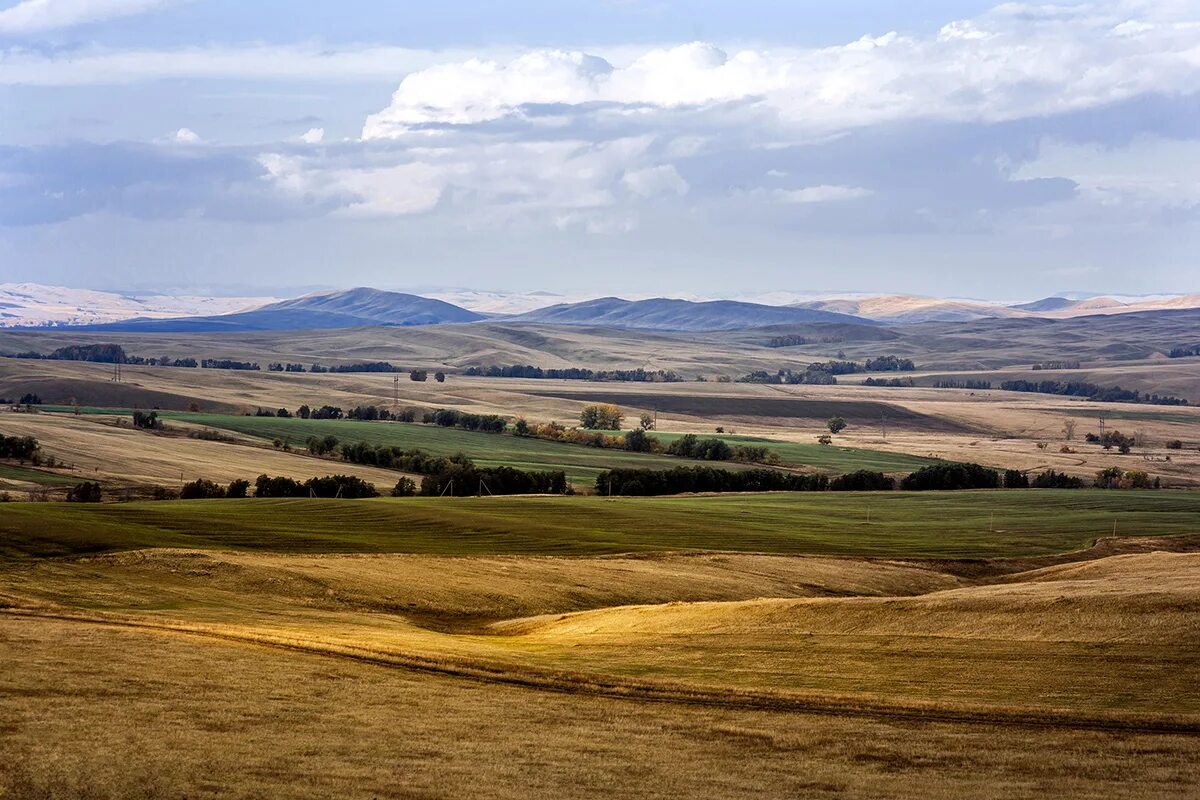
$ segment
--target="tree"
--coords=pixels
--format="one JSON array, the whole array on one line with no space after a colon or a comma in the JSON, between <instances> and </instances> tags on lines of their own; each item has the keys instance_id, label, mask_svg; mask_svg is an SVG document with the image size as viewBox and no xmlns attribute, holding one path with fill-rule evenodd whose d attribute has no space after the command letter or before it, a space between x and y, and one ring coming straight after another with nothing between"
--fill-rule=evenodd
<instances>
[{"instance_id":1,"label":"tree","mask_svg":"<svg viewBox=\"0 0 1200 800\"><path fill-rule=\"evenodd\" d=\"M405 477L401 477L391 492L391 497L410 497L415 495L417 491L416 483L411 478Z\"/></svg>"},{"instance_id":2,"label":"tree","mask_svg":"<svg viewBox=\"0 0 1200 800\"><path fill-rule=\"evenodd\" d=\"M180 491L180 498L185 500L190 499L201 499L222 498L226 497L226 489L212 481L204 479L198 479L184 485Z\"/></svg>"},{"instance_id":3,"label":"tree","mask_svg":"<svg viewBox=\"0 0 1200 800\"><path fill-rule=\"evenodd\" d=\"M428 377L428 372L424 370L415 369L410 372L410 380L417 382L426 382Z\"/></svg>"},{"instance_id":4,"label":"tree","mask_svg":"<svg viewBox=\"0 0 1200 800\"><path fill-rule=\"evenodd\" d=\"M311 408L306 404L300 406L295 415L303 419L309 419L311 414Z\"/></svg>"},{"instance_id":5,"label":"tree","mask_svg":"<svg viewBox=\"0 0 1200 800\"><path fill-rule=\"evenodd\" d=\"M625 434L624 439L624 449L634 452L652 452L656 443L656 439L647 434L645 430L640 428L632 430Z\"/></svg>"},{"instance_id":6,"label":"tree","mask_svg":"<svg viewBox=\"0 0 1200 800\"><path fill-rule=\"evenodd\" d=\"M827 422L828 428L832 434L838 434L847 427L847 423L841 416L831 418Z\"/></svg>"},{"instance_id":7,"label":"tree","mask_svg":"<svg viewBox=\"0 0 1200 800\"><path fill-rule=\"evenodd\" d=\"M1064 423L1063 430L1066 441L1070 441L1074 439L1076 427L1076 421L1072 419L1067 419Z\"/></svg>"},{"instance_id":8,"label":"tree","mask_svg":"<svg viewBox=\"0 0 1200 800\"><path fill-rule=\"evenodd\" d=\"M444 383L446 379L445 373L441 371L437 371L434 376L436 382L440 383Z\"/></svg>"},{"instance_id":9,"label":"tree","mask_svg":"<svg viewBox=\"0 0 1200 800\"><path fill-rule=\"evenodd\" d=\"M522 437L530 436L530 426L524 418L519 418L514 424L514 431L515 435Z\"/></svg>"},{"instance_id":10,"label":"tree","mask_svg":"<svg viewBox=\"0 0 1200 800\"><path fill-rule=\"evenodd\" d=\"M639 423L642 430L645 431L653 430L655 427L654 417L649 413L642 413L639 419Z\"/></svg>"},{"instance_id":11,"label":"tree","mask_svg":"<svg viewBox=\"0 0 1200 800\"><path fill-rule=\"evenodd\" d=\"M162 429L163 425L156 412L154 411L147 413L139 411L134 411L132 417L133 423L136 428L153 430Z\"/></svg>"},{"instance_id":12,"label":"tree","mask_svg":"<svg viewBox=\"0 0 1200 800\"><path fill-rule=\"evenodd\" d=\"M96 503L101 502L102 496L102 489L100 483L94 482L84 481L69 488L65 499L69 502Z\"/></svg>"},{"instance_id":13,"label":"tree","mask_svg":"<svg viewBox=\"0 0 1200 800\"><path fill-rule=\"evenodd\" d=\"M617 430L621 428L624 417L620 409L616 405L602 403L590 405L584 408L580 416L581 427L588 429L609 430Z\"/></svg>"},{"instance_id":14,"label":"tree","mask_svg":"<svg viewBox=\"0 0 1200 800\"><path fill-rule=\"evenodd\" d=\"M248 490L250 485L249 481L242 479L237 479L230 482L225 495L229 498L246 498Z\"/></svg>"}]
</instances>

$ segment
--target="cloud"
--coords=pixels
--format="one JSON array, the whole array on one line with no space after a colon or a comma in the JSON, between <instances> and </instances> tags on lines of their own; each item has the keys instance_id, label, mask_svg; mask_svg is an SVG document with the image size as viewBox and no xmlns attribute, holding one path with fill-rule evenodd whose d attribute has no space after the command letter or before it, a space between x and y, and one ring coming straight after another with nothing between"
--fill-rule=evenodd
<instances>
[{"instance_id":1,"label":"cloud","mask_svg":"<svg viewBox=\"0 0 1200 800\"><path fill-rule=\"evenodd\" d=\"M22 34L37 33L153 11L181 0L23 0L14 6L0 10L0 34Z\"/></svg>"},{"instance_id":2,"label":"cloud","mask_svg":"<svg viewBox=\"0 0 1200 800\"><path fill-rule=\"evenodd\" d=\"M322 142L325 132L323 128L311 128L299 137L300 141L306 144L318 144Z\"/></svg>"},{"instance_id":3,"label":"cloud","mask_svg":"<svg viewBox=\"0 0 1200 800\"><path fill-rule=\"evenodd\" d=\"M773 196L782 202L796 204L809 204L845 201L867 197L873 194L871 190L860 187L831 185L820 185L795 189L778 189L773 192Z\"/></svg>"},{"instance_id":4,"label":"cloud","mask_svg":"<svg viewBox=\"0 0 1200 800\"><path fill-rule=\"evenodd\" d=\"M889 33L823 49L748 49L729 53L712 43L698 42L646 51L623 67L582 51L536 50L506 61L475 58L411 72L401 81L388 107L369 117L363 127L363 139L396 138L431 126L468 125L511 119L533 122L538 107L553 106L578 114L647 116L720 104L748 104L789 132L824 133L898 121L929 120L999 122L1099 107L1149 92L1182 93L1200 90L1199 27L1192 21L1123 18L1120 5L1055 7L1007 4L976 19L952 22L930 37L912 37Z\"/></svg>"},{"instance_id":5,"label":"cloud","mask_svg":"<svg viewBox=\"0 0 1200 800\"><path fill-rule=\"evenodd\" d=\"M646 198L662 195L685 195L690 187L674 166L669 164L644 168L625 172L621 179L621 184L633 194Z\"/></svg>"},{"instance_id":6,"label":"cloud","mask_svg":"<svg viewBox=\"0 0 1200 800\"><path fill-rule=\"evenodd\" d=\"M188 128L184 127L177 130L171 137L174 142L181 144L198 144L202 142L201 137L195 132Z\"/></svg>"}]
</instances>

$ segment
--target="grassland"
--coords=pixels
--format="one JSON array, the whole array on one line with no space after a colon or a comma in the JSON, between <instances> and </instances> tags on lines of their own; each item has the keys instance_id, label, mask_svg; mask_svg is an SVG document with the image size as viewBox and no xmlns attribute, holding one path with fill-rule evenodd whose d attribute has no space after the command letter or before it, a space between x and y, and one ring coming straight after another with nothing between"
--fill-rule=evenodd
<instances>
[{"instance_id":1,"label":"grassland","mask_svg":"<svg viewBox=\"0 0 1200 800\"><path fill-rule=\"evenodd\" d=\"M1084 547L1109 534L1155 536L1196 532L1200 511L1200 494L1082 490L1025 490L1008 492L850 493L806 493L659 498L547 497L529 498L382 498L364 501L284 500L222 500L80 506L53 504L15 504L0 516L0 552L10 555L54 555L151 547L243 548L287 552L391 552L457 554L591 555L631 552L699 550L868 556L966 558L1039 555Z\"/></svg>"},{"instance_id":2,"label":"grassland","mask_svg":"<svg viewBox=\"0 0 1200 800\"><path fill-rule=\"evenodd\" d=\"M67 486L77 484L84 479L11 464L0 463L0 482L4 479L45 486Z\"/></svg>"}]
</instances>

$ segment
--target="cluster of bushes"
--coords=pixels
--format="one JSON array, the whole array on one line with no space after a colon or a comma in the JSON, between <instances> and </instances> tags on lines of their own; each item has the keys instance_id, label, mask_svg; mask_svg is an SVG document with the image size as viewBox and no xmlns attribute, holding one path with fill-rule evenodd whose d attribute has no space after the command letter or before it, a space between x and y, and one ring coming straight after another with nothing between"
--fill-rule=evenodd
<instances>
[{"instance_id":1,"label":"cluster of bushes","mask_svg":"<svg viewBox=\"0 0 1200 800\"><path fill-rule=\"evenodd\" d=\"M565 494L569 489L564 471L526 471L507 466L480 468L468 462L455 464L446 470L422 478L421 494L429 496L467 496L479 494L505 495L524 494Z\"/></svg>"},{"instance_id":2,"label":"cluster of bushes","mask_svg":"<svg viewBox=\"0 0 1200 800\"><path fill-rule=\"evenodd\" d=\"M757 463L774 464L779 463L779 456L765 446L753 445L731 445L723 440L716 438L701 439L693 434L687 434L672 442L664 449L667 454L699 460L720 461L730 460ZM631 434L626 434L627 440Z\"/></svg>"},{"instance_id":3,"label":"cluster of bushes","mask_svg":"<svg viewBox=\"0 0 1200 800\"><path fill-rule=\"evenodd\" d=\"M306 370L302 364L296 363L285 363L273 362L268 365L268 370L272 372L304 373Z\"/></svg>"},{"instance_id":4,"label":"cluster of bushes","mask_svg":"<svg viewBox=\"0 0 1200 800\"><path fill-rule=\"evenodd\" d=\"M935 388L956 389L985 390L989 390L993 387L991 381L978 379L940 379L934 383Z\"/></svg>"},{"instance_id":5,"label":"cluster of bushes","mask_svg":"<svg viewBox=\"0 0 1200 800\"><path fill-rule=\"evenodd\" d=\"M701 466L689 467L678 467L666 470L638 469L615 469L602 472L597 478L594 489L598 495L651 496L699 492L816 491L829 489L829 479L824 475L791 473L768 469L755 469L743 471L733 471Z\"/></svg>"},{"instance_id":6,"label":"cluster of bushes","mask_svg":"<svg viewBox=\"0 0 1200 800\"><path fill-rule=\"evenodd\" d=\"M910 359L906 359L891 355L887 355L875 358L867 359L864 363L865 371L871 372L886 371L915 371L915 363Z\"/></svg>"},{"instance_id":7,"label":"cluster of bushes","mask_svg":"<svg viewBox=\"0 0 1200 800\"><path fill-rule=\"evenodd\" d=\"M35 393L25 393L17 400L8 399L4 398L0 398L0 405L25 405L29 406L36 405L41 405L43 401L41 397Z\"/></svg>"},{"instance_id":8,"label":"cluster of bushes","mask_svg":"<svg viewBox=\"0 0 1200 800\"><path fill-rule=\"evenodd\" d=\"M1159 478L1151 478L1145 471L1125 471L1115 467L1111 467L1097 472L1093 485L1098 488L1113 489L1158 489L1161 485Z\"/></svg>"},{"instance_id":9,"label":"cluster of bushes","mask_svg":"<svg viewBox=\"0 0 1200 800\"><path fill-rule=\"evenodd\" d=\"M262 474L255 480L255 498L308 497L354 499L380 496L375 486L356 476L334 475L311 479L301 482L285 477L272 477Z\"/></svg>"},{"instance_id":10,"label":"cluster of bushes","mask_svg":"<svg viewBox=\"0 0 1200 800\"><path fill-rule=\"evenodd\" d=\"M496 415L483 415L450 409L438 409L424 414L422 421L427 424L433 424L441 427L458 428L466 430L493 433L503 433L507 426L506 418Z\"/></svg>"},{"instance_id":11,"label":"cluster of bushes","mask_svg":"<svg viewBox=\"0 0 1200 800\"><path fill-rule=\"evenodd\" d=\"M203 359L200 363L201 368L212 369L240 370L245 371L259 371L260 367L257 363L251 362L245 362L228 359Z\"/></svg>"},{"instance_id":12,"label":"cluster of bushes","mask_svg":"<svg viewBox=\"0 0 1200 800\"><path fill-rule=\"evenodd\" d=\"M864 386L886 387L893 388L913 387L915 385L912 378L897 378L885 379L883 378L877 379L869 377L862 382Z\"/></svg>"},{"instance_id":13,"label":"cluster of bushes","mask_svg":"<svg viewBox=\"0 0 1200 800\"><path fill-rule=\"evenodd\" d=\"M805 384L824 385L836 384L837 380L834 374L817 365L810 365L804 372L799 372L788 369L781 369L774 373L760 370L749 373L738 378L736 382L776 385L786 384L791 385Z\"/></svg>"},{"instance_id":14,"label":"cluster of bushes","mask_svg":"<svg viewBox=\"0 0 1200 800\"><path fill-rule=\"evenodd\" d=\"M474 463L462 453L451 456L435 456L419 449L405 450L398 447L384 445L374 446L364 442L354 444L343 444L338 451L344 460L354 463L393 469L425 475L435 475L447 472L457 467L472 467ZM321 455L332 453L337 447L337 440L332 437L317 439L309 439L309 451Z\"/></svg>"},{"instance_id":15,"label":"cluster of bushes","mask_svg":"<svg viewBox=\"0 0 1200 800\"><path fill-rule=\"evenodd\" d=\"M249 482L245 480L233 480L226 486L222 486L212 481L200 479L183 485L179 494L180 499L244 498L248 496Z\"/></svg>"},{"instance_id":16,"label":"cluster of bushes","mask_svg":"<svg viewBox=\"0 0 1200 800\"><path fill-rule=\"evenodd\" d=\"M1099 444L1106 450L1116 447L1121 454L1128 454L1136 443L1136 439L1132 436L1126 435L1117 430L1110 430L1101 434L1089 433L1085 434L1085 439L1088 443Z\"/></svg>"},{"instance_id":17,"label":"cluster of bushes","mask_svg":"<svg viewBox=\"0 0 1200 800\"><path fill-rule=\"evenodd\" d=\"M399 373L405 370L385 361L376 362L359 362L350 364L327 367L314 363L311 368L312 373Z\"/></svg>"},{"instance_id":18,"label":"cluster of bushes","mask_svg":"<svg viewBox=\"0 0 1200 800\"><path fill-rule=\"evenodd\" d=\"M1007 391L1030 392L1083 397L1093 401L1183 406L1188 404L1187 400L1171 396L1162 396L1155 394L1144 395L1135 390L1126 390L1119 387L1102 387L1091 383L1080 381L1059 382L1050 380L1044 381L1011 380L1002 382L1000 388Z\"/></svg>"},{"instance_id":19,"label":"cluster of bushes","mask_svg":"<svg viewBox=\"0 0 1200 800\"><path fill-rule=\"evenodd\" d=\"M1036 371L1041 370L1066 370L1079 369L1081 365L1078 360L1068 360L1064 361L1049 361L1033 364L1032 369Z\"/></svg>"},{"instance_id":20,"label":"cluster of bushes","mask_svg":"<svg viewBox=\"0 0 1200 800\"><path fill-rule=\"evenodd\" d=\"M954 463L948 462L926 466L901 479L900 488L904 490L952 490L994 488L1000 487L1000 476L996 471L974 463Z\"/></svg>"},{"instance_id":21,"label":"cluster of bushes","mask_svg":"<svg viewBox=\"0 0 1200 800\"><path fill-rule=\"evenodd\" d=\"M145 412L141 411L134 411L132 414L132 420L135 428L151 430L161 430L164 426L156 411Z\"/></svg>"},{"instance_id":22,"label":"cluster of bushes","mask_svg":"<svg viewBox=\"0 0 1200 800\"><path fill-rule=\"evenodd\" d=\"M1043 488L1074 489L1083 488L1086 483L1080 478L1050 469L1036 475L1031 478L1028 473L1017 470L1006 470L1003 475L1002 486L1008 489Z\"/></svg>"},{"instance_id":23,"label":"cluster of bushes","mask_svg":"<svg viewBox=\"0 0 1200 800\"><path fill-rule=\"evenodd\" d=\"M641 368L625 370L593 370L585 368L542 368L531 365L514 365L507 366L495 365L484 367L468 367L463 373L468 376L487 377L575 380L626 382L682 382L684 378L672 370L655 370L649 371Z\"/></svg>"},{"instance_id":24,"label":"cluster of bushes","mask_svg":"<svg viewBox=\"0 0 1200 800\"><path fill-rule=\"evenodd\" d=\"M37 439L31 436L7 436L0 434L0 458L20 460L22 462L39 460L40 445Z\"/></svg>"},{"instance_id":25,"label":"cluster of bushes","mask_svg":"<svg viewBox=\"0 0 1200 800\"><path fill-rule=\"evenodd\" d=\"M69 488L66 495L66 502L97 503L102 501L102 486L97 482L85 481L74 485Z\"/></svg>"},{"instance_id":26,"label":"cluster of bushes","mask_svg":"<svg viewBox=\"0 0 1200 800\"><path fill-rule=\"evenodd\" d=\"M1167 354L1169 358L1178 358L1191 357L1200 355L1200 345L1195 346L1181 346L1173 348Z\"/></svg>"}]
</instances>

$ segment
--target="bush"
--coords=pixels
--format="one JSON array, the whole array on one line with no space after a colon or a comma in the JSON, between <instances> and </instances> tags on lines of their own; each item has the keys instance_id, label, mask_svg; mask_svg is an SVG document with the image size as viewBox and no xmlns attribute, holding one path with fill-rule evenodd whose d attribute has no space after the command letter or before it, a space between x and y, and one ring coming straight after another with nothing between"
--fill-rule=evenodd
<instances>
[{"instance_id":1,"label":"bush","mask_svg":"<svg viewBox=\"0 0 1200 800\"><path fill-rule=\"evenodd\" d=\"M1080 478L1055 471L1051 469L1036 475L1030 484L1033 488L1045 488L1076 489L1084 487L1085 482Z\"/></svg>"},{"instance_id":2,"label":"bush","mask_svg":"<svg viewBox=\"0 0 1200 800\"><path fill-rule=\"evenodd\" d=\"M139 411L134 411L132 415L134 428L154 430L163 428L163 423L158 417L157 412L151 411L147 413Z\"/></svg>"},{"instance_id":3,"label":"bush","mask_svg":"<svg viewBox=\"0 0 1200 800\"><path fill-rule=\"evenodd\" d=\"M969 463L947 463L931 465L920 469L901 480L901 489L913 491L928 490L951 490L997 488L1001 482L997 472L977 464Z\"/></svg>"},{"instance_id":4,"label":"bush","mask_svg":"<svg viewBox=\"0 0 1200 800\"><path fill-rule=\"evenodd\" d=\"M880 472L865 470L860 470L855 472L846 474L833 479L830 483L829 488L834 491L890 491L895 489L895 480Z\"/></svg>"},{"instance_id":5,"label":"bush","mask_svg":"<svg viewBox=\"0 0 1200 800\"><path fill-rule=\"evenodd\" d=\"M423 382L427 381L428 373L426 370L421 370L415 369L410 372L410 380L416 382Z\"/></svg>"},{"instance_id":6,"label":"bush","mask_svg":"<svg viewBox=\"0 0 1200 800\"><path fill-rule=\"evenodd\" d=\"M1003 487L1009 489L1016 489L1029 488L1030 484L1028 476L1023 471L1009 469L1004 472L1003 479Z\"/></svg>"},{"instance_id":7,"label":"bush","mask_svg":"<svg viewBox=\"0 0 1200 800\"><path fill-rule=\"evenodd\" d=\"M90 503L96 503L101 502L102 496L102 489L100 483L85 481L69 488L65 499L69 502Z\"/></svg>"},{"instance_id":8,"label":"bush","mask_svg":"<svg viewBox=\"0 0 1200 800\"><path fill-rule=\"evenodd\" d=\"M246 498L250 484L248 480L238 479L230 482L226 494L227 498Z\"/></svg>"},{"instance_id":9,"label":"bush","mask_svg":"<svg viewBox=\"0 0 1200 800\"><path fill-rule=\"evenodd\" d=\"M596 478L595 493L628 496L653 496L697 492L817 491L828 489L829 481L826 476L789 473L767 469L755 469L736 472L704 466L678 467L669 470L619 469L603 472Z\"/></svg>"},{"instance_id":10,"label":"bush","mask_svg":"<svg viewBox=\"0 0 1200 800\"><path fill-rule=\"evenodd\" d=\"M567 492L566 474L561 471L529 472L510 467L478 468L468 463L454 465L442 472L423 478L420 494L428 496L469 496L479 494L503 495L526 494L563 494Z\"/></svg>"},{"instance_id":11,"label":"bush","mask_svg":"<svg viewBox=\"0 0 1200 800\"><path fill-rule=\"evenodd\" d=\"M634 429L625 434L624 439L624 449L634 452L653 452L656 448L658 442L656 438L648 435L644 429Z\"/></svg>"},{"instance_id":12,"label":"bush","mask_svg":"<svg viewBox=\"0 0 1200 800\"><path fill-rule=\"evenodd\" d=\"M180 491L180 498L185 500L190 499L205 499L222 498L226 497L226 490L221 486L215 482L203 479L199 479L183 485Z\"/></svg>"},{"instance_id":13,"label":"bush","mask_svg":"<svg viewBox=\"0 0 1200 800\"><path fill-rule=\"evenodd\" d=\"M1166 442L1166 448L1174 450L1182 450L1183 445L1181 440L1176 439Z\"/></svg>"},{"instance_id":14,"label":"bush","mask_svg":"<svg viewBox=\"0 0 1200 800\"><path fill-rule=\"evenodd\" d=\"M831 434L838 434L847 427L847 422L840 416L829 419L826 423Z\"/></svg>"},{"instance_id":15,"label":"bush","mask_svg":"<svg viewBox=\"0 0 1200 800\"><path fill-rule=\"evenodd\" d=\"M23 462L35 459L40 449L40 445L37 439L31 436L8 436L0 435L0 458L16 459Z\"/></svg>"},{"instance_id":16,"label":"bush","mask_svg":"<svg viewBox=\"0 0 1200 800\"><path fill-rule=\"evenodd\" d=\"M417 491L417 487L414 481L410 478L406 477L401 477L390 493L392 497L410 497L415 495Z\"/></svg>"}]
</instances>

